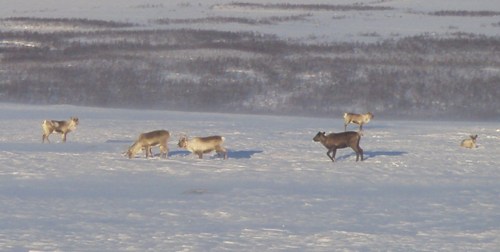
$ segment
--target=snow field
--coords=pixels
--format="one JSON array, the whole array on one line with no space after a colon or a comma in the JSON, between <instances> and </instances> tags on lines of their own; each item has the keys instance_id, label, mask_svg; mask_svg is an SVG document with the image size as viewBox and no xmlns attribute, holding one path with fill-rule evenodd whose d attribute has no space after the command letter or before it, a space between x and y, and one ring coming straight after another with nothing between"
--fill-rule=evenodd
<instances>
[{"instance_id":1,"label":"snow field","mask_svg":"<svg viewBox=\"0 0 500 252\"><path fill-rule=\"evenodd\" d=\"M2 204L0 215L0 250L5 251L273 251L391 250L420 251L450 250L457 251L493 251L500 246L500 196L498 147L500 132L499 123L479 122L394 121L376 118L366 126L360 145L364 149L366 161L355 163L355 153L350 149L337 150L337 162L333 163L327 157L325 148L311 139L319 131L340 131L344 128L341 115L325 119L311 118L103 109L68 106L37 106L1 104L0 127L3 131L0 137L0 197ZM165 160L159 158L145 159L142 155L130 160L121 155L140 132L163 128L172 132L169 158ZM202 161L175 145L181 133L191 136L217 134L225 136L230 159L222 160L209 153ZM41 144L40 122L44 119L65 119L77 115L80 119L79 129L68 134L68 142L61 145L59 135L51 135L52 144ZM459 148L460 141L473 133L479 135L477 149ZM357 130L356 126L350 125L348 129Z\"/></svg>"}]
</instances>

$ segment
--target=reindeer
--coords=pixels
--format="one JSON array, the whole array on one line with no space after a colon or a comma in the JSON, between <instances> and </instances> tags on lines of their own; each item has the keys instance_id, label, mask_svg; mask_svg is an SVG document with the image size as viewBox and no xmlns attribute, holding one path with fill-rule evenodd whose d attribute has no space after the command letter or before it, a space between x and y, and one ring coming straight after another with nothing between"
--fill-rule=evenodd
<instances>
[{"instance_id":1,"label":"reindeer","mask_svg":"<svg viewBox=\"0 0 500 252\"><path fill-rule=\"evenodd\" d=\"M359 125L359 131L362 131L362 128L363 124L370 122L370 120L374 118L373 114L369 112L365 114L364 114L344 113L344 124L345 130L346 132L347 125L350 123L354 123Z\"/></svg>"},{"instance_id":2,"label":"reindeer","mask_svg":"<svg viewBox=\"0 0 500 252\"><path fill-rule=\"evenodd\" d=\"M478 135L470 135L468 139L466 139L462 140L461 145L461 147L470 148L477 148L476 141Z\"/></svg>"},{"instance_id":3,"label":"reindeer","mask_svg":"<svg viewBox=\"0 0 500 252\"><path fill-rule=\"evenodd\" d=\"M360 140L361 136L358 132L348 131L350 132L332 133L325 135L325 132L318 132L312 141L319 142L325 146L328 150L326 154L334 163L335 161L336 150L342 148L351 147L356 153L356 161L358 161L360 156L363 162L363 151L359 145Z\"/></svg>"},{"instance_id":4,"label":"reindeer","mask_svg":"<svg viewBox=\"0 0 500 252\"><path fill-rule=\"evenodd\" d=\"M43 121L41 126L42 126L43 135L42 138L42 143L44 143L46 139L48 143L50 143L49 136L51 133L56 132L62 134L62 142L65 143L66 141L66 135L70 132L76 130L76 128L79 123L79 119L76 117L70 117L70 120L66 121L46 120Z\"/></svg>"},{"instance_id":5,"label":"reindeer","mask_svg":"<svg viewBox=\"0 0 500 252\"><path fill-rule=\"evenodd\" d=\"M179 139L178 146L198 155L199 158L202 159L204 153L208 153L215 150L218 155L223 154L223 158L227 160L227 151L222 145L225 139L224 137L218 136L198 137L194 137L190 139L186 136L184 136Z\"/></svg>"},{"instance_id":6,"label":"reindeer","mask_svg":"<svg viewBox=\"0 0 500 252\"><path fill-rule=\"evenodd\" d=\"M168 147L167 143L170 136L169 132L165 130L158 130L140 134L137 140L131 145L126 153L129 159L135 156L139 151L144 149L146 154L146 158L153 155L151 150L153 146L159 146L160 150L160 154L162 158L166 158L168 155Z\"/></svg>"}]
</instances>

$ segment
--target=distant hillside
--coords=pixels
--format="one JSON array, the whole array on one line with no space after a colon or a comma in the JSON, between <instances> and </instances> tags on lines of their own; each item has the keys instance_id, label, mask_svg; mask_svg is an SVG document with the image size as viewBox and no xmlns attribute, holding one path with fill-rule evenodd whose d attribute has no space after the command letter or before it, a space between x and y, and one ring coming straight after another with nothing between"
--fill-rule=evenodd
<instances>
[{"instance_id":1,"label":"distant hillside","mask_svg":"<svg viewBox=\"0 0 500 252\"><path fill-rule=\"evenodd\" d=\"M10 19L9 22L29 22L44 25L84 26L86 30L42 32L25 31L0 32L0 101L40 104L69 104L95 106L137 108L302 115L339 115L346 111L361 112L371 111L376 115L426 118L443 117L448 119L461 118L496 119L500 117L500 38L458 33L445 38L438 38L426 35L384 40L378 43L353 43L349 42L306 44L281 39L274 36L248 32L233 32L187 29L153 30L139 30L133 24L74 19Z\"/></svg>"}]
</instances>

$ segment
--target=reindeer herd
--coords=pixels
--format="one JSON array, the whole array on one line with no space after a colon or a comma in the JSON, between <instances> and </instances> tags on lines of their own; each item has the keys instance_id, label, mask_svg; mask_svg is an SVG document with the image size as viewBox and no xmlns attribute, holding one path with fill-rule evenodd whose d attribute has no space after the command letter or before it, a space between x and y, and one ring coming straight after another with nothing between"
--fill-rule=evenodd
<instances>
[{"instance_id":1,"label":"reindeer herd","mask_svg":"<svg viewBox=\"0 0 500 252\"><path fill-rule=\"evenodd\" d=\"M356 162L360 159L363 161L363 150L359 145L362 134L362 126L370 121L375 117L369 112L365 114L344 113L344 132L327 134L319 131L313 139L314 142L320 142L328 150L326 154L334 163L337 149L340 149L349 147L353 149L356 154ZM152 147L158 146L160 150L160 158L168 158L168 141L171 135L169 131L165 130L156 130L149 132L141 133L137 139L128 149L124 154L130 159L136 156L140 151L144 151L146 158L153 157ZM202 159L204 154L214 151L225 160L228 156L227 150L222 145L226 139L221 136L215 135L204 137L194 137L190 139L186 136L182 136L178 142L178 147L187 150ZM68 132L76 130L80 120L76 117L71 117L68 121L44 120L42 123L42 144L46 139L49 144L49 135L55 132L62 135L62 142L65 143ZM467 148L477 148L476 141L477 135L471 135L469 139L465 139L461 142L460 146ZM359 124L359 132L346 130L349 123Z\"/></svg>"},{"instance_id":2,"label":"reindeer herd","mask_svg":"<svg viewBox=\"0 0 500 252\"><path fill-rule=\"evenodd\" d=\"M160 157L167 158L169 150L167 144L170 137L170 132L166 130L157 130L149 132L141 133L137 139L128 149L124 154L125 154L129 159L135 157L138 152L144 151L146 158L153 157L152 147L158 146L160 150ZM224 142L225 138L221 136L195 137L189 140L187 136L182 136L178 142L178 146L195 154L201 159L203 158L203 154L214 151L225 159L227 159L227 150L222 145ZM62 134L62 143L66 142L66 137L69 132L76 130L80 120L76 117L71 117L68 121L44 120L42 123L42 129L43 133L42 138L42 144L46 139L48 143L50 143L49 136L54 132Z\"/></svg>"}]
</instances>

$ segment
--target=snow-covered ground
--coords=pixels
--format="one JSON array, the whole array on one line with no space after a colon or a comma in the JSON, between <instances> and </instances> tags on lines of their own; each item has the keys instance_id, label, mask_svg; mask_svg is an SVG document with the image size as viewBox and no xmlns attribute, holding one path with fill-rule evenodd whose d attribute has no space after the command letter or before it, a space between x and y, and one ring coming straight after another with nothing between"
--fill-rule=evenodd
<instances>
[{"instance_id":1,"label":"snow-covered ground","mask_svg":"<svg viewBox=\"0 0 500 252\"><path fill-rule=\"evenodd\" d=\"M67 106L38 106L0 104L0 251L22 252L29 251L401 251L493 251L500 249L500 122L453 122L384 120L377 117L365 127L361 145L365 152L365 162L355 162L355 155L351 149L338 150L336 164L329 161L324 147L311 140L318 131L343 131L342 115L332 115L328 118L311 118L107 109ZM2 1L0 17L82 18L139 23L137 29L182 28L249 31L308 41L368 41L425 34L447 35L462 32L498 36L500 16L431 16L430 12L446 10L465 11L500 11L498 0L390 1L356 1L375 6L387 6L395 9L380 11L325 11L264 9L227 7L232 0L185 1L141 0L73 1L51 0ZM138 157L130 160L121 155L140 132L167 128L173 135L168 159ZM221 160L209 154L202 160L176 147L176 140L183 134L202 136L216 134L225 136L230 159ZM163 18L178 19L216 17L245 17L253 19L304 15L304 19L257 26L236 23L154 24L154 20ZM59 135L51 135L52 144L42 144L41 122L45 119L65 119L77 115L80 119L79 128L68 135L68 143L61 144ZM0 31L51 31L54 27L11 26L12 22L2 21ZM477 149L462 149L458 144L470 134L479 134ZM302 0L279 1L251 0L243 2L304 4ZM348 0L330 1L318 0L309 4L353 4ZM58 27L71 30L75 27Z\"/></svg>"},{"instance_id":2,"label":"snow-covered ground","mask_svg":"<svg viewBox=\"0 0 500 252\"><path fill-rule=\"evenodd\" d=\"M336 163L332 163L326 155L326 148L311 140L318 131L343 131L342 115L333 115L329 118L310 118L106 109L68 106L32 106L0 103L0 251L286 251L438 251L493 251L500 248L500 124L496 122L393 121L376 118L365 126L361 145L365 153L365 162L355 162L354 152L349 149L338 150ZM121 155L139 133L155 129L166 129L172 132L169 159L138 157L130 160ZM225 136L230 159L222 160L211 154L201 160L176 146L176 141L181 134L202 135L220 134ZM79 128L68 135L68 143L61 144L59 135L51 135L52 144L42 144L40 123L44 119L65 119L77 115L80 119ZM460 141L472 133L479 135L477 149L459 148Z\"/></svg>"},{"instance_id":3,"label":"snow-covered ground","mask_svg":"<svg viewBox=\"0 0 500 252\"><path fill-rule=\"evenodd\" d=\"M77 18L135 23L141 26L136 29L173 29L180 28L234 31L246 31L277 35L282 38L312 42L349 41L376 41L389 38L399 38L424 34L431 34L437 36L450 36L450 34L469 33L493 36L499 35L499 15L493 13L489 15L465 16L444 15L438 16L429 14L437 11L500 12L500 5L497 0L451 0L429 1L407 0L314 0L310 1L296 0L247 0L243 1L225 0L199 0L195 1L177 0L166 1L162 0L106 0L102 1L76 0L71 1L61 0L3 0L0 10L0 18L19 17L48 18ZM305 18L278 22L268 25L253 25L234 22L198 22L182 24L156 25L155 19L198 19L220 17L259 19L266 18L287 17L301 16ZM329 10L298 8L285 9L268 7L277 4L300 5L357 6L385 7L390 9L384 10ZM77 29L72 26L67 27L18 25L3 21L0 25L0 30L18 30L42 32ZM264 8L257 8L252 6L234 5L234 3L247 3L268 6Z\"/></svg>"}]
</instances>

